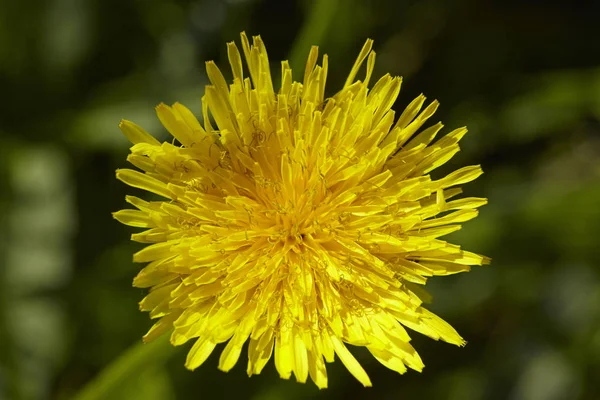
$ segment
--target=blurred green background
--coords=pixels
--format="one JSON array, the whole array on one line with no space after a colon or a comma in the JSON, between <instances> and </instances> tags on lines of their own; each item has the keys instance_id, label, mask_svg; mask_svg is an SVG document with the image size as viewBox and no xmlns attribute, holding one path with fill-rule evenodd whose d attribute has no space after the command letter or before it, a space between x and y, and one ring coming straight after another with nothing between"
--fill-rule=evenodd
<instances>
[{"instance_id":1,"label":"blurred green background","mask_svg":"<svg viewBox=\"0 0 600 400\"><path fill-rule=\"evenodd\" d=\"M600 399L600 54L599 2L488 0L387 0L370 2L355 0L200 0L196 1L138 0L0 0L0 399L70 399L87 386L82 399L301 399L305 398L450 399ZM275 72L281 59L290 57L294 66L302 68L311 43L330 55L329 95L341 86L366 36L375 39L378 77L387 72L404 77L403 89L395 108L399 111L421 92L442 102L437 115L448 128L469 125L462 151L446 169L467 164L482 164L487 174L465 188L468 195L487 196L490 201L478 218L450 238L469 249L493 257L493 264L462 275L433 279L428 286L435 297L432 309L455 326L470 343L463 349L414 335L414 344L427 366L422 374L410 371L402 377L384 368L362 350L354 351L374 382L372 389L363 389L338 362L328 365L330 388L321 392L311 383L304 385L280 380L271 361L261 376L247 378L242 359L228 375L217 370L218 351L199 369L192 373L183 368L186 346L175 350L163 341L144 347L138 343L152 323L137 307L145 292L130 285L139 267L131 262L131 254L141 247L128 241L132 229L119 225L109 214L125 206L124 194L133 192L114 178L114 169L124 167L129 145L116 126L121 118L132 119L161 139L167 138L152 109L158 102L183 102L199 115L205 77L203 61L213 59L227 70L226 41L237 40L242 30L264 37Z\"/></svg>"}]
</instances>

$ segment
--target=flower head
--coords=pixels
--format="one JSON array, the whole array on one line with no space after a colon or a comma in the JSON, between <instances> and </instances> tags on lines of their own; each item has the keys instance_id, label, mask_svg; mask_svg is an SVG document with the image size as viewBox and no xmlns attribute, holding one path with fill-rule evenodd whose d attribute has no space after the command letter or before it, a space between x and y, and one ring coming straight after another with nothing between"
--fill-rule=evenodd
<instances>
[{"instance_id":1,"label":"flower head","mask_svg":"<svg viewBox=\"0 0 600 400\"><path fill-rule=\"evenodd\" d=\"M403 374L409 367L420 372L424 366L405 328L460 346L465 342L449 324L423 307L430 297L422 287L428 277L468 271L471 265L483 265L488 259L440 239L477 215L477 208L487 202L482 198L451 199L462 192L457 186L475 180L482 172L479 166L464 167L436 181L427 175L459 151L458 142L468 130L460 127L434 142L442 123L420 130L439 105L435 100L423 109L426 97L418 96L397 119L391 108L400 92L401 78L385 75L369 89L375 60L371 39L366 42L342 89L330 98L324 98L328 64L326 54L317 66L318 47L311 48L302 83L293 81L288 61L281 62L281 87L275 92L266 49L260 37L254 37L252 46L242 32L242 47L250 77L244 77L242 57L234 42L227 45L234 82L229 85L213 61L206 64L210 84L203 98L203 125L183 104L157 106L158 118L177 142L161 143L134 123L123 120L119 126L133 145L127 160L144 172L127 169L117 170L117 178L134 187L143 189L162 197L152 202L128 195L127 201L136 208L115 212L114 217L124 224L145 229L131 238L149 245L134 255L135 262L148 263L134 279L134 286L151 289L139 306L157 321L143 339L150 340L170 331L173 346L194 340L185 365L194 370L206 360L217 344L227 342L220 356L219 369L228 372L237 362L244 345L248 342L247 375L259 374L274 353L275 367L284 380L293 375L302 383L310 376L319 388L327 387L326 362L333 362L335 354L362 385L371 386L370 378L345 345L365 346L384 366ZM355 77L366 59L366 77L361 81Z\"/></svg>"}]
</instances>

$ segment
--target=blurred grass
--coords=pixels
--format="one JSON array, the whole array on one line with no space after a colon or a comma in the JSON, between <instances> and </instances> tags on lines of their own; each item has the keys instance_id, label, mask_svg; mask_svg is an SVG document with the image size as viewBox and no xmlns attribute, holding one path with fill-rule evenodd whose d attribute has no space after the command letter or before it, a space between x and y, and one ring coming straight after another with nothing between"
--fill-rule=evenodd
<instances>
[{"instance_id":1,"label":"blurred grass","mask_svg":"<svg viewBox=\"0 0 600 400\"><path fill-rule=\"evenodd\" d=\"M331 26L333 20L340 4L340 0L321 0L319 1L314 1L307 13L306 19L296 37L288 58L293 71L298 71L300 74L294 79L300 80L306 64L306 60L311 46L322 43ZM350 2L345 3L346 7Z\"/></svg>"},{"instance_id":2,"label":"blurred grass","mask_svg":"<svg viewBox=\"0 0 600 400\"><path fill-rule=\"evenodd\" d=\"M75 396L73 400L94 400L124 398L155 399L164 399L166 395L165 390L149 391L144 395L138 391L151 384L157 379L157 373L163 366L165 361L177 351L170 343L169 339L170 335L164 335L151 343L144 343L140 341L125 352L115 360L80 392ZM129 397L125 394L129 391Z\"/></svg>"},{"instance_id":3,"label":"blurred grass","mask_svg":"<svg viewBox=\"0 0 600 400\"><path fill-rule=\"evenodd\" d=\"M382 0L375 2L244 0L140 1L36 0L0 3L0 81L3 93L0 119L0 399L69 399L83 387L80 398L166 399L226 396L244 398L309 398L502 399L596 399L600 397L600 269L600 212L600 43L588 40L600 34L596 19L600 5L503 1ZM132 265L130 256L138 247L128 242L129 230L115 223L109 213L123 207L126 188L114 179L114 170L125 165L127 144L116 127L121 117L137 121L159 138L167 137L152 111L155 103L181 101L199 114L204 60L213 59L226 66L225 41L233 40L241 30L263 35L277 74L280 58L288 55L299 79L311 44L330 55L329 94L344 80L366 36L375 39L378 63L374 74L404 74L403 88L395 109L400 110L421 92L442 102L438 115L448 128L469 125L462 151L447 168L468 164L482 164L486 174L465 188L466 194L490 198L480 215L451 238L471 250L491 256L494 264L462 275L432 280L433 309L454 325L469 343L463 350L414 336L414 343L427 367L423 373L398 376L356 351L376 386L364 391L338 363L328 366L331 387L326 391L278 379L271 362L261 376L248 379L239 365L226 375L217 370L215 356L193 374L183 369L182 353L168 346L166 337L151 345L135 345L152 323L136 308L145 291L130 288L138 266Z\"/></svg>"}]
</instances>

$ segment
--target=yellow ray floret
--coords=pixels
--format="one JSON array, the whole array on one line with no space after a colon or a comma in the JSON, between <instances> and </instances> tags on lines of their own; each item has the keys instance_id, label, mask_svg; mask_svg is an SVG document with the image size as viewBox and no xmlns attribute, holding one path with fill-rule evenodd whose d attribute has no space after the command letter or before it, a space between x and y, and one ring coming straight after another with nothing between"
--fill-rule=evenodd
<instances>
[{"instance_id":1,"label":"yellow ray floret","mask_svg":"<svg viewBox=\"0 0 600 400\"><path fill-rule=\"evenodd\" d=\"M136 208L115 212L118 221L145 230L132 236L133 240L149 245L134 255L135 262L148 263L133 281L135 286L151 289L139 306L157 321L144 338L149 341L169 331L174 346L194 340L185 365L192 370L200 366L219 343L227 343L218 362L224 372L235 366L246 343L248 347L247 375L259 374L272 356L280 376L305 382L309 376L320 389L328 386L325 362L334 362L335 355L364 386L371 386L370 378L345 345L365 346L383 365L402 374L409 368L420 371L424 366L405 328L457 345L465 344L456 330L422 306L431 299L422 287L429 277L468 271L471 265L483 265L490 260L439 239L477 216L477 208L487 203L483 198L454 198L461 193L459 186L475 179L482 173L480 166L468 166L435 181L427 174L459 152L458 142L467 131L462 127L434 142L442 123L421 130L438 106L436 100L425 107L425 96L418 96L397 119L391 108L400 92L401 78L384 75L369 90L375 59L371 39L366 42L341 91L325 99L325 88L328 66L327 55L318 66L318 47L311 48L302 83L293 81L288 61L281 63L281 88L275 93L267 51L260 37L254 37L252 45L242 32L242 52L233 42L226 45L234 82L228 83L214 62L207 62L208 85L203 98L203 124L183 104L157 106L157 116L176 141L162 144L133 122L121 121L120 128L133 145L128 160L142 172L126 169L116 171L119 180L162 197L156 202L128 196L127 201ZM363 81L355 79L365 59L368 67ZM244 76L242 53L250 76Z\"/></svg>"}]
</instances>

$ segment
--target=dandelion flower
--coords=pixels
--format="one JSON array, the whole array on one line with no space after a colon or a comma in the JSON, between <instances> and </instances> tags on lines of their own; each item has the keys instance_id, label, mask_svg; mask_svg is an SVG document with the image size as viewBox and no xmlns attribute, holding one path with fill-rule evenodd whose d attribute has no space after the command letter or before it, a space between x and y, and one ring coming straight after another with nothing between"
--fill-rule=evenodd
<instances>
[{"instance_id":1,"label":"dandelion flower","mask_svg":"<svg viewBox=\"0 0 600 400\"><path fill-rule=\"evenodd\" d=\"M464 250L439 238L461 228L460 224L477 216L477 207L486 204L486 198L454 198L462 192L458 186L476 179L482 172L479 166L464 167L440 179L432 179L428 173L448 161L459 151L458 143L468 130L461 127L434 141L442 126L441 122L420 130L439 106L435 100L423 108L426 99L421 94L397 117L391 108L400 92L401 78L384 75L369 90L375 59L371 40L366 41L341 90L329 98L324 97L329 62L325 54L319 66L317 46L310 50L302 83L293 81L288 61L281 62L281 87L275 92L268 56L261 37L254 37L252 45L242 32L242 49L250 77L244 75L242 56L234 43L226 45L234 82L229 84L213 61L206 64L209 81L202 103L203 125L183 104L157 106L157 116L175 141L161 143L137 125L124 119L119 127L133 144L128 161L140 170L118 169L117 178L129 185L161 196L152 202L128 195L126 201L136 208L115 212L116 220L145 231L131 235L134 241L150 244L134 255L134 262L148 263L134 279L134 286L150 290L139 306L157 321L144 337L147 342L170 331L173 346L194 340L185 364L190 370L199 367L220 343L227 343L220 354L219 369L229 371L237 362L247 342L247 375L259 374L272 356L280 377L305 382L309 376L320 389L328 386L325 362L334 362L335 354L359 382L368 387L372 382L346 345L363 346L383 365L402 374L409 368L419 371L425 366L410 342L406 328L459 346L466 343L450 325L422 306L431 299L423 287L428 277L454 274L488 262L487 258ZM366 74L361 81L355 77L366 60Z\"/></svg>"}]
</instances>

